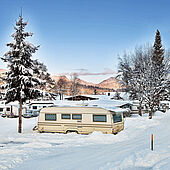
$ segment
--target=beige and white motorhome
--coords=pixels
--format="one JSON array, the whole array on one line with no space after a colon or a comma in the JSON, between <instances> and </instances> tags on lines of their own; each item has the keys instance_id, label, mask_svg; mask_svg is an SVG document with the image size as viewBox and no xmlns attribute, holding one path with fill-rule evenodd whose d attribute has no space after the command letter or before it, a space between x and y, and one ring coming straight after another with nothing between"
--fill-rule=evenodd
<instances>
[{"instance_id":1,"label":"beige and white motorhome","mask_svg":"<svg viewBox=\"0 0 170 170\"><path fill-rule=\"evenodd\" d=\"M117 113L113 111L102 108L96 107L50 107L46 108L43 108L40 112L38 120L38 131L41 132L56 132L63 133L72 132L76 132L80 134L87 134L91 133L95 131L100 131L106 134L115 134L119 132L124 129L124 124L123 115L121 112Z\"/></svg>"},{"instance_id":2,"label":"beige and white motorhome","mask_svg":"<svg viewBox=\"0 0 170 170\"><path fill-rule=\"evenodd\" d=\"M134 100L131 106L130 105L131 114L138 114L139 112L139 106L140 108L139 101L138 100ZM141 112L142 110L142 114L144 114L148 112L148 108L146 106L144 102L143 101L141 108L142 106L141 110L142 108Z\"/></svg>"}]
</instances>

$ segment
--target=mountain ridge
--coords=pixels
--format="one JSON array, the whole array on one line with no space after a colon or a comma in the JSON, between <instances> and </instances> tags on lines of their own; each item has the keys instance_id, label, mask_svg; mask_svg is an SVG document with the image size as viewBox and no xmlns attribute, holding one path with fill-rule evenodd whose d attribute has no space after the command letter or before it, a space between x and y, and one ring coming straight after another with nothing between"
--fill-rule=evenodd
<instances>
[{"instance_id":1,"label":"mountain ridge","mask_svg":"<svg viewBox=\"0 0 170 170\"><path fill-rule=\"evenodd\" d=\"M91 86L101 88L105 88L117 90L119 87L120 89L120 86L118 82L115 77L111 77L109 78L104 80L99 83L95 83L97 84L90 82L86 81L79 78L76 78L77 83L81 85L87 86ZM51 76L57 83L59 79L63 79L67 81L67 82L71 82L71 80L66 77L68 76L63 75L61 76L53 75Z\"/></svg>"}]
</instances>

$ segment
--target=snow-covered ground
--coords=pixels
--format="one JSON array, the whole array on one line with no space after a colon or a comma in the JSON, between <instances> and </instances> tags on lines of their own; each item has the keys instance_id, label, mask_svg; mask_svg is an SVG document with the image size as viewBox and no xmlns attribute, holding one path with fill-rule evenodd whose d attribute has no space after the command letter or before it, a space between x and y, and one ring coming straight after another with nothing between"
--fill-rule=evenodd
<instances>
[{"instance_id":1,"label":"snow-covered ground","mask_svg":"<svg viewBox=\"0 0 170 170\"><path fill-rule=\"evenodd\" d=\"M103 134L99 132L95 132L89 135L69 134L45 133L38 133L31 130L37 123L37 118L23 119L23 134L17 134L18 119L12 118L0 118L0 169L28 170L54 170L58 169L89 170L127 169L133 170L140 169L170 169L170 111L165 114L160 112L156 113L152 120L148 119L147 114L140 118L136 115L125 119L125 129L116 135L108 134ZM154 150L150 151L150 141L152 132L154 135Z\"/></svg>"}]
</instances>

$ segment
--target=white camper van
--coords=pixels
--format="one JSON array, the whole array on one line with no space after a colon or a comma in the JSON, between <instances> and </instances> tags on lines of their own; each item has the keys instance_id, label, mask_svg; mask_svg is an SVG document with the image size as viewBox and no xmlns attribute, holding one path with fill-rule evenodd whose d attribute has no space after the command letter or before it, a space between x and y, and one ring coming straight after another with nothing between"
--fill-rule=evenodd
<instances>
[{"instance_id":1,"label":"white camper van","mask_svg":"<svg viewBox=\"0 0 170 170\"><path fill-rule=\"evenodd\" d=\"M5 113L5 101L0 101L0 115L6 114Z\"/></svg>"},{"instance_id":2,"label":"white camper van","mask_svg":"<svg viewBox=\"0 0 170 170\"><path fill-rule=\"evenodd\" d=\"M7 117L12 117L10 118L14 117L18 117L19 115L19 108L20 110L19 105L7 104L5 108L5 113ZM26 113L27 108L23 106L22 111L22 115Z\"/></svg>"},{"instance_id":3,"label":"white camper van","mask_svg":"<svg viewBox=\"0 0 170 170\"><path fill-rule=\"evenodd\" d=\"M160 104L160 111L165 112L168 110L169 110L170 106L170 101L161 101Z\"/></svg>"},{"instance_id":4,"label":"white camper van","mask_svg":"<svg viewBox=\"0 0 170 170\"><path fill-rule=\"evenodd\" d=\"M31 101L31 103L29 105L30 110L39 110L43 108L52 106L55 104L51 101Z\"/></svg>"},{"instance_id":5,"label":"white camper van","mask_svg":"<svg viewBox=\"0 0 170 170\"><path fill-rule=\"evenodd\" d=\"M46 108L43 108L40 112L39 118L38 121L38 131L41 132L56 132L63 133L72 132L76 132L80 134L87 134L91 133L95 131L100 131L106 134L115 134L119 132L124 129L124 125L123 114L120 112L117 113L111 110L103 109L105 108L93 107L50 107Z\"/></svg>"},{"instance_id":6,"label":"white camper van","mask_svg":"<svg viewBox=\"0 0 170 170\"><path fill-rule=\"evenodd\" d=\"M138 114L140 105L139 106L139 101L138 100L134 100L131 106L130 105L131 114ZM142 109L141 107L142 111L142 115L143 114L148 112L148 108L146 107L145 103L142 103Z\"/></svg>"}]
</instances>

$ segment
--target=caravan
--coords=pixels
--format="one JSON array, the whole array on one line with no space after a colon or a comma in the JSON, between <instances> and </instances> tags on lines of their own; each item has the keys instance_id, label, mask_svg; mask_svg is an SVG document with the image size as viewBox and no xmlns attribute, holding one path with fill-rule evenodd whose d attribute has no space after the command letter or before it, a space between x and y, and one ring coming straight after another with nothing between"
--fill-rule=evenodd
<instances>
[{"instance_id":1,"label":"caravan","mask_svg":"<svg viewBox=\"0 0 170 170\"><path fill-rule=\"evenodd\" d=\"M170 106L170 101L161 101L160 104L160 111L165 112L168 110L169 110Z\"/></svg>"},{"instance_id":2,"label":"caravan","mask_svg":"<svg viewBox=\"0 0 170 170\"><path fill-rule=\"evenodd\" d=\"M123 114L120 112L116 112L113 110L108 110L103 108L95 107L50 107L46 108L43 108L40 112L39 118L38 121L38 131L41 132L56 132L63 133L72 132L76 132L80 134L87 134L91 133L95 131L100 131L106 134L115 134L119 132L124 129L124 125Z\"/></svg>"},{"instance_id":3,"label":"caravan","mask_svg":"<svg viewBox=\"0 0 170 170\"><path fill-rule=\"evenodd\" d=\"M20 110L19 105L15 104L16 105L12 104L7 104L5 107L5 113L7 117L13 118L14 117L18 117L19 115L19 108ZM22 115L26 113L27 108L23 106L22 109Z\"/></svg>"},{"instance_id":4,"label":"caravan","mask_svg":"<svg viewBox=\"0 0 170 170\"><path fill-rule=\"evenodd\" d=\"M131 114L138 114L139 112L139 110L140 108L139 109L140 105L138 100L134 100L131 106L130 105ZM142 111L142 114L144 114L148 112L148 108L146 104L143 102L141 107Z\"/></svg>"},{"instance_id":5,"label":"caravan","mask_svg":"<svg viewBox=\"0 0 170 170\"><path fill-rule=\"evenodd\" d=\"M35 110L33 111L39 110L43 108L52 106L55 104L51 101L31 101L29 104L29 109L31 110Z\"/></svg>"},{"instance_id":6,"label":"caravan","mask_svg":"<svg viewBox=\"0 0 170 170\"><path fill-rule=\"evenodd\" d=\"M5 106L5 101L0 101L0 115L3 117L7 116L5 114L5 109L6 111Z\"/></svg>"}]
</instances>

